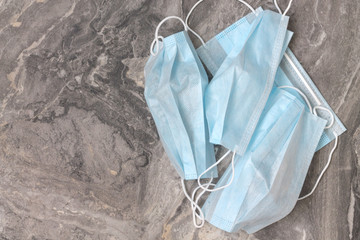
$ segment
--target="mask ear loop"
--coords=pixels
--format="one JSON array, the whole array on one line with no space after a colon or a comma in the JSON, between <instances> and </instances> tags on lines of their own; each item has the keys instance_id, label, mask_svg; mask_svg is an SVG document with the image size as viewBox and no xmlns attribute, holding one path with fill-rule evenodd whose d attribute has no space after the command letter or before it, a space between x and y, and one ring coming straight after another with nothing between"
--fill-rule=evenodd
<instances>
[{"instance_id":1,"label":"mask ear loop","mask_svg":"<svg viewBox=\"0 0 360 240\"><path fill-rule=\"evenodd\" d=\"M234 176L234 161L235 151L232 160L232 177L230 183L224 186L215 189L209 189L210 186L215 187L216 185L212 183L213 177L210 178L209 182L203 185L200 182L200 178L214 167L223 161L225 158L231 151L230 150L224 154L218 161L203 172L198 178L198 186L193 190L191 199L186 190L185 184L183 179L182 181L182 185L184 193L187 199L190 201L192 209L193 223L196 228L200 228L204 226L205 220L204 215L198 203L199 200L205 192L211 192L220 190L227 187L228 186L232 183ZM195 198L196 192L201 188L202 190L199 195ZM200 224L196 223L198 218L200 220Z\"/></svg>"},{"instance_id":2,"label":"mask ear loop","mask_svg":"<svg viewBox=\"0 0 360 240\"><path fill-rule=\"evenodd\" d=\"M198 177L197 181L200 188L208 192L213 192L218 191L227 187L231 185L233 181L235 173L234 163L234 159L236 154L236 152L233 152L233 154L231 162L232 174L231 179L229 183L223 186L217 188L209 189L208 189L206 185L201 184L200 180L203 175L222 162L225 158L231 151L232 150L228 150L219 160L208 168Z\"/></svg>"},{"instance_id":3,"label":"mask ear loop","mask_svg":"<svg viewBox=\"0 0 360 240\"><path fill-rule=\"evenodd\" d=\"M318 105L319 106L315 106L313 109L313 112L317 117L318 115L316 111L318 109L320 109L326 111L330 114L331 118L331 120L328 126L325 126L325 129L328 129L332 127L335 121L335 120L334 116L330 110L322 106Z\"/></svg>"},{"instance_id":4,"label":"mask ear loop","mask_svg":"<svg viewBox=\"0 0 360 240\"><path fill-rule=\"evenodd\" d=\"M150 51L151 55L156 56L156 55L153 51L155 42L157 44L161 43L160 42L160 41L156 41L155 37L150 46ZM162 43L164 38L165 37L159 36L158 36L158 39L162 40L161 41ZM159 50L158 48L157 52Z\"/></svg>"},{"instance_id":5,"label":"mask ear loop","mask_svg":"<svg viewBox=\"0 0 360 240\"><path fill-rule=\"evenodd\" d=\"M291 6L293 0L290 0L288 6L284 12L283 14L279 6L278 5L277 0L274 0L274 3L278 11L278 12L284 16L286 15L286 14L289 10Z\"/></svg>"},{"instance_id":6,"label":"mask ear loop","mask_svg":"<svg viewBox=\"0 0 360 240\"><path fill-rule=\"evenodd\" d=\"M162 24L166 22L167 20L172 19L176 19L180 21L183 25L184 26L184 30L187 31L188 29L185 23L180 17L176 16L169 16L165 18L157 25L155 32L155 37L150 47L150 51L151 55L156 56L158 54L159 50L159 39L163 40L164 39L163 37L158 35L159 30ZM156 42L156 52L153 51L154 45Z\"/></svg>"},{"instance_id":7,"label":"mask ear loop","mask_svg":"<svg viewBox=\"0 0 360 240\"><path fill-rule=\"evenodd\" d=\"M326 111L331 115L331 119L329 124L328 125L324 127L324 129L328 129L332 127L335 121L335 118L332 112L327 108L319 105L312 108L310 103L305 94L298 89L294 87L290 86L281 86L277 88L288 88L292 89L296 91L303 97L309 108L311 113L312 113L317 116L318 116L317 111L317 109L320 109ZM310 192L310 193L298 198L298 200L302 200L312 195L316 189L321 179L328 168L331 162L333 154L337 147L338 141L338 136L334 134L335 136L335 142L333 148L332 148L328 157L328 160L325 166L321 172L314 186Z\"/></svg>"},{"instance_id":8,"label":"mask ear loop","mask_svg":"<svg viewBox=\"0 0 360 240\"><path fill-rule=\"evenodd\" d=\"M203 0L198 0L200 1L196 2L190 10L187 16L186 15L185 23L189 31L195 35L201 42L203 46L205 46L205 42L204 41L199 34L198 34L192 29L188 26L188 21L190 16L193 11Z\"/></svg>"},{"instance_id":9,"label":"mask ear loop","mask_svg":"<svg viewBox=\"0 0 360 240\"><path fill-rule=\"evenodd\" d=\"M307 194L299 198L298 200L302 200L312 195L316 189L321 179L325 173L329 166L331 162L333 154L337 147L338 141L338 136L333 133L335 136L335 142L333 148L332 148L328 157L328 160L325 166L321 172L314 186L310 192L310 193ZM315 115L318 116L316 109L321 109L326 111L331 114L331 120L329 125L324 128L327 129L328 129L332 127L335 121L333 113L328 109L322 106L315 106L313 109Z\"/></svg>"},{"instance_id":10,"label":"mask ear loop","mask_svg":"<svg viewBox=\"0 0 360 240\"><path fill-rule=\"evenodd\" d=\"M204 41L199 34L194 31L194 30L190 28L188 24L190 16L194 10L200 3L204 1L205 0L198 0L200 1L196 2L190 10L185 20L186 27L187 27L189 31L195 35L201 42L204 47L206 47L206 45ZM242 0L236 0L242 3L246 6L256 15L257 15L256 11L246 2Z\"/></svg>"},{"instance_id":11,"label":"mask ear loop","mask_svg":"<svg viewBox=\"0 0 360 240\"><path fill-rule=\"evenodd\" d=\"M202 211L200 206L198 205L198 201L201 197L201 196L207 191L203 190L196 199L194 202L196 192L199 190L199 187L195 188L192 194L192 197L189 196L186 189L184 179L182 179L182 185L183 191L187 199L190 201L192 210L193 222L193 223L196 228L200 228L204 226L205 220L204 215ZM210 186L214 186L216 184L211 183L213 179L212 177L206 185L206 189L207 188ZM201 220L200 221L200 224L197 223L197 219Z\"/></svg>"}]
</instances>

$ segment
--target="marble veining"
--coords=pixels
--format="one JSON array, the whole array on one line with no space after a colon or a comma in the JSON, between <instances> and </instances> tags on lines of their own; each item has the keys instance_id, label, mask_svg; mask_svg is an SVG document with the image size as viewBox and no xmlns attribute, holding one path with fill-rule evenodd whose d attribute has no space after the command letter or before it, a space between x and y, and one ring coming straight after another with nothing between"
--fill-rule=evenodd
<instances>
[{"instance_id":1,"label":"marble veining","mask_svg":"<svg viewBox=\"0 0 360 240\"><path fill-rule=\"evenodd\" d=\"M299 239L327 240L360 239L360 70L360 1L295 0L289 12L289 29L294 32L290 47L348 129L341 137L330 168L312 197L297 204L292 213L280 221L252 235L243 232L229 234L207 224L200 231L193 228L190 207L181 190L180 179L170 165L159 140L153 120L143 99L144 81L143 71L157 24L166 16L175 15L184 18L196 0L122 0L118 1L98 0L0 0L0 235L0 239L145 239L237 239L258 240L277 239L282 240ZM233 0L206 0L196 9L189 25L207 40L248 12L244 6ZM315 154L303 191L309 191L325 163L331 147L329 146ZM161 35L166 36L181 30L181 24L170 20L161 28ZM247 0L252 6L275 10L272 0ZM280 6L284 9L288 1L279 0ZM216 148L218 156L225 150ZM192 37L196 47L201 43Z\"/></svg>"}]
</instances>

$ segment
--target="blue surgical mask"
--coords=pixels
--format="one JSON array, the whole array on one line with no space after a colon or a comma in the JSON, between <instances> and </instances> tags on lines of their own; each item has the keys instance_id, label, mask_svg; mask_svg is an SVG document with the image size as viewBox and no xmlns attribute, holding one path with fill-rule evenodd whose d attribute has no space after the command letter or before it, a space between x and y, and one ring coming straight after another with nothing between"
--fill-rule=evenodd
<instances>
[{"instance_id":1,"label":"blue surgical mask","mask_svg":"<svg viewBox=\"0 0 360 240\"><path fill-rule=\"evenodd\" d=\"M156 30L155 39L151 47L151 55L146 64L145 69L145 98L156 125L161 140L164 148L171 162L182 179L189 180L196 179L211 165L215 162L214 150L213 145L209 143L207 123L205 119L204 104L204 93L208 83L208 79L205 71L198 57L186 31L179 32L164 38L158 35L159 27L167 20L173 18L180 20L184 25L186 30L185 24L180 18L171 16L166 18L160 22ZM215 168L201 177L217 176L217 170Z\"/></svg>"},{"instance_id":2,"label":"blue surgical mask","mask_svg":"<svg viewBox=\"0 0 360 240\"><path fill-rule=\"evenodd\" d=\"M215 226L230 232L242 229L250 232L254 232L280 219L288 214L296 203L314 152L327 144L332 140L336 139L327 164L312 191L300 199L303 199L312 194L331 160L331 156L337 145L337 137L346 130L344 126L336 116L295 57L287 46L293 33L287 31L281 53L284 57L276 74L274 86L251 139L250 145L243 156L237 155L231 163L236 165L229 167L214 189L221 189L221 191L211 193L203 208L205 218ZM200 58L211 74L215 76L225 60L231 52L235 45L244 46L246 41L245 36L250 30L255 15L251 13L238 21L210 40L197 49ZM260 7L256 12L262 12ZM294 114L299 117L293 119ZM252 92L250 90L246 96ZM291 99L292 104L288 104ZM326 119L328 123L325 127ZM263 154L267 152L271 155Z\"/></svg>"},{"instance_id":3,"label":"blue surgical mask","mask_svg":"<svg viewBox=\"0 0 360 240\"><path fill-rule=\"evenodd\" d=\"M288 21L288 17L269 11L257 11L250 15L251 21L248 25L247 31L242 32L241 35L245 35L244 44L238 44L232 45L227 55L219 67L206 90L205 97L205 107L206 115L209 127L210 143L219 144L235 152L240 155L243 155L248 145L273 86L276 72L281 59L281 54L285 39ZM226 43L226 31L222 38Z\"/></svg>"},{"instance_id":4,"label":"blue surgical mask","mask_svg":"<svg viewBox=\"0 0 360 240\"><path fill-rule=\"evenodd\" d=\"M202 209L206 220L215 226L229 232L244 230L249 233L253 233L281 219L291 212L297 201L312 158L325 127L327 121L309 112L308 108L292 94L284 89L274 87L272 91L255 132L244 156L236 155L235 160L235 176L229 166L215 187L220 187L229 183L233 177L231 185L224 189L210 194Z\"/></svg>"},{"instance_id":5,"label":"blue surgical mask","mask_svg":"<svg viewBox=\"0 0 360 240\"><path fill-rule=\"evenodd\" d=\"M335 117L334 123L331 128L326 129L323 133L316 150L317 151L328 144L335 139L336 136L339 136L346 131L346 129L343 124L329 105L290 49L287 47L293 34L291 31L287 31L281 54L282 58L281 62L276 74L274 85L279 86L286 85L295 87L302 91L306 95L313 106L322 106L330 110L331 114ZM243 18L242 18L205 43L196 50L201 60L210 73L214 76L229 54L234 45L244 46L246 35L250 30L251 24L254 18L254 14L252 12ZM319 116L330 121L331 115L323 111L319 111ZM300 101L304 101L300 95L293 91L291 91ZM263 11L262 8L257 8L257 12ZM230 123L229 129L234 123Z\"/></svg>"},{"instance_id":6,"label":"blue surgical mask","mask_svg":"<svg viewBox=\"0 0 360 240\"><path fill-rule=\"evenodd\" d=\"M243 1L239 1L246 5L252 12L246 19L248 23L241 33L241 44L226 45L229 40L226 35L231 32L232 28L227 32L222 33L219 39L224 42L224 46L228 46L228 53L220 64L212 80L208 86L205 93L205 108L207 120L209 126L210 142L216 144L220 144L233 151L232 168L233 169L235 153L241 156L244 154L250 141L269 96L273 85L276 72L284 51L285 50L283 46L286 42L288 17L269 11L256 11ZM210 186L213 186L211 182L205 187L201 186L203 191L209 191L213 192L221 190L229 186L231 182L218 188L206 189ZM224 156L217 162L199 176L198 180L199 184L200 178L223 160ZM203 42L205 56L208 49ZM191 11L202 1L196 3ZM192 203L193 209L196 205L196 201ZM189 28L201 40L203 39ZM193 213L194 220L196 214ZM243 21L245 24L245 17ZM228 151L225 156L230 152Z\"/></svg>"}]
</instances>

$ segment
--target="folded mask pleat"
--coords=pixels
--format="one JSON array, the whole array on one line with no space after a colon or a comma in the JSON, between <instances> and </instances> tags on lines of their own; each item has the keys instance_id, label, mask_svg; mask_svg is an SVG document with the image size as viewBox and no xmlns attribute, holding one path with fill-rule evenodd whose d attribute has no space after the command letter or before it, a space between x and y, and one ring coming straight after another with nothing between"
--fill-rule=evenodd
<instances>
[{"instance_id":1,"label":"folded mask pleat","mask_svg":"<svg viewBox=\"0 0 360 240\"><path fill-rule=\"evenodd\" d=\"M156 56L150 58L145 70L146 74L145 97L155 121L159 134L169 158L182 178L187 179L196 179L207 167L212 165L215 161L213 146L208 140L208 129L206 128L203 98L204 91L207 83L205 70L198 63L189 44L191 44L186 32L180 32L164 39L163 47ZM215 168L204 177L212 176L217 178L217 169Z\"/></svg>"},{"instance_id":2,"label":"folded mask pleat","mask_svg":"<svg viewBox=\"0 0 360 240\"><path fill-rule=\"evenodd\" d=\"M189 159L194 159L197 172L197 175L201 174L209 165L204 161L204 157L209 157L210 161L214 159L213 146L208 143L207 132L207 128L205 131L205 118L203 108L203 78L199 70L194 57L189 53L193 53L188 45L178 45L177 63L182 62L182 65L179 64L172 69L172 73L169 79L174 79L170 84L174 99L176 99L176 103L180 118L186 132L186 136L189 144L187 147L191 150L193 155L192 158L183 158L183 162L185 162ZM183 72L186 72L190 74L181 75ZM217 176L216 173L212 176Z\"/></svg>"},{"instance_id":3,"label":"folded mask pleat","mask_svg":"<svg viewBox=\"0 0 360 240\"><path fill-rule=\"evenodd\" d=\"M291 212L297 201L310 164L314 153L316 145L319 141L325 126L326 122L325 120L313 115L306 111L302 111L299 119L291 134L291 138L289 138L279 155L281 159L281 163L274 175L270 190L263 197L261 201L254 205L252 209L244 216L241 224L234 228L246 230L249 234L255 232L281 219Z\"/></svg>"},{"instance_id":4,"label":"folded mask pleat","mask_svg":"<svg viewBox=\"0 0 360 240\"><path fill-rule=\"evenodd\" d=\"M260 202L264 197L264 193L268 192L273 185L273 182L283 160L281 154L282 150L286 147L286 142L291 138L291 134L304 106L298 106L294 100L285 110L281 116L272 127L257 146L253 149L251 151L249 159L245 160L249 168L252 168L255 173L254 177L249 187L249 190L244 200L244 204L241 208L238 214L238 218L242 218L246 215L248 211L253 209L259 201Z\"/></svg>"},{"instance_id":5,"label":"folded mask pleat","mask_svg":"<svg viewBox=\"0 0 360 240\"><path fill-rule=\"evenodd\" d=\"M168 123L172 133L178 152L184 168L185 175L185 179L192 178L196 178L197 174L196 170L195 159L191 145L189 133L191 134L191 129L189 129L188 121L184 112L183 108L186 107L182 101L183 97L181 95L184 89L188 89L186 85L186 80L176 76L178 73L178 64L176 64L181 56L177 44L174 44L165 49L168 50L167 54L171 60L164 65L162 78L164 79L163 86L165 87L158 87L164 91L159 91L158 93L164 100L160 102L166 115L165 115L168 119Z\"/></svg>"},{"instance_id":6,"label":"folded mask pleat","mask_svg":"<svg viewBox=\"0 0 360 240\"><path fill-rule=\"evenodd\" d=\"M245 96L248 82L246 81L248 74L243 68L245 59L244 55L238 54L241 50L238 45L234 45L234 48L229 52L236 57L228 57L224 59L207 89L205 95L205 106L207 121L209 126L210 138L210 142L222 145L229 149L234 150L233 145L240 141L240 138L236 139L234 134L239 135L241 131L236 129L243 126L242 122L239 122L235 119L228 116L228 114L233 115L238 115L243 114L243 119L250 118L246 116L246 112L239 113L239 105L247 106L246 99L239 99L239 96ZM253 24L248 34L247 39L249 39L256 29L262 18L261 14ZM238 83L240 74L245 81ZM218 36L218 38L225 39L225 33L224 36ZM239 61L240 58L240 62L234 63L235 60Z\"/></svg>"},{"instance_id":7,"label":"folded mask pleat","mask_svg":"<svg viewBox=\"0 0 360 240\"><path fill-rule=\"evenodd\" d=\"M145 94L147 103L153 114L153 118L157 126L161 126L162 127L157 129L164 148L171 162L181 177L184 178L184 167L181 161L176 160L181 158L179 151L167 117L166 116L166 112L164 112L164 108L161 103L157 97L159 92L164 91L166 92L166 85L164 85L164 78L162 78L162 67L164 60L166 52L162 51L158 54L156 59L152 57L148 62L145 69L145 74L147 79L145 85ZM164 87L164 90L160 89Z\"/></svg>"},{"instance_id":8,"label":"folded mask pleat","mask_svg":"<svg viewBox=\"0 0 360 240\"><path fill-rule=\"evenodd\" d=\"M248 37L243 46L235 45L229 53L219 68L209 85L205 95L205 105L210 134L210 139L213 143L220 144L242 155L246 150L271 90L281 55L286 34L287 18L283 18L268 11L261 12L252 22Z\"/></svg>"},{"instance_id":9,"label":"folded mask pleat","mask_svg":"<svg viewBox=\"0 0 360 240\"><path fill-rule=\"evenodd\" d=\"M208 127L205 114L204 103L204 99L205 91L208 85L208 80L206 72L198 56L194 47L191 43L189 36L185 34L185 39L190 44L182 46L186 46L188 52L191 53L194 58L196 65L193 64L192 67L197 70L197 74L194 78L199 85L196 89L195 97L197 100L199 106L199 122L195 126L196 138L198 139L194 142L193 147L196 157L195 157L198 174L200 174L203 172L213 164L215 160L215 155L213 146L209 140L209 134ZM215 168L207 174L204 174L204 178L213 177L217 177L217 169ZM208 161L203 161L203 156L210 160Z\"/></svg>"}]
</instances>

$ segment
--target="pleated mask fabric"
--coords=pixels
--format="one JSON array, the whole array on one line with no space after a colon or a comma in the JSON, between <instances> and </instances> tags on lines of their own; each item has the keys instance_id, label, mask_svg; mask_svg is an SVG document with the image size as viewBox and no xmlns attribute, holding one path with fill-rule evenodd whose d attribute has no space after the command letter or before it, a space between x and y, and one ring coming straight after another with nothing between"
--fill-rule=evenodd
<instances>
[{"instance_id":1,"label":"pleated mask fabric","mask_svg":"<svg viewBox=\"0 0 360 240\"><path fill-rule=\"evenodd\" d=\"M210 142L215 144L219 144L235 152L240 155L244 154L257 124L262 111L268 98L273 85L276 72L281 59L281 54L286 34L286 30L289 18L271 11L256 11L253 15L254 18L247 32L242 33L246 38L243 45L239 44L234 45L225 58L216 72L205 92L205 110L209 128Z\"/></svg>"},{"instance_id":2,"label":"pleated mask fabric","mask_svg":"<svg viewBox=\"0 0 360 240\"><path fill-rule=\"evenodd\" d=\"M328 163L330 163L332 153L336 146L338 136L343 133L346 129L322 96L320 92L287 46L291 39L293 33L287 30L280 55L283 59L278 67L273 88L261 118L254 131L250 145L243 156L237 154L235 158L235 169L229 167L214 189L228 187L211 193L203 208L205 219L214 225L228 232L233 232L242 229L250 233L257 231L270 224L279 220L288 214L296 204L314 152L336 139L335 145L329 157ZM243 48L247 40L246 36L251 30L256 14L252 13L236 22L197 49L200 58L208 70L215 78L226 60L236 46ZM312 105L326 111L318 113ZM227 125L231 130L237 122ZM258 8L255 12L263 12L262 8ZM310 196L318 184L316 184L311 193L304 197ZM326 128L326 120L331 123ZM289 99L294 103L289 105ZM321 180L322 173L317 180ZM215 97L217 92L213 91ZM286 105L288 110L284 110Z\"/></svg>"},{"instance_id":3,"label":"pleated mask fabric","mask_svg":"<svg viewBox=\"0 0 360 240\"><path fill-rule=\"evenodd\" d=\"M164 38L158 36L157 33L164 20L159 25L156 32L156 36L152 46L157 49L156 54L152 54L148 60L145 67L145 89L144 94L147 103L156 125L163 146L171 162L182 179L188 180L195 179L206 169L215 162L214 149L213 145L209 141L208 132L204 109L204 96L205 90L208 84L208 78L204 69L198 57L186 31L179 32ZM210 176L217 177L217 169L215 168L207 174L203 176L205 178ZM169 17L165 20L172 18L181 19L176 17Z\"/></svg>"},{"instance_id":4,"label":"pleated mask fabric","mask_svg":"<svg viewBox=\"0 0 360 240\"><path fill-rule=\"evenodd\" d=\"M235 175L232 184L226 188L210 194L202 209L206 220L215 226L229 232L236 232L241 229L249 233L253 233L281 219L291 212L297 201L312 158L327 121L310 113L302 102L289 92L275 87L272 91L249 146L244 156L236 155L235 160ZM226 185L231 177L231 169L229 166L215 187Z\"/></svg>"},{"instance_id":5,"label":"pleated mask fabric","mask_svg":"<svg viewBox=\"0 0 360 240\"><path fill-rule=\"evenodd\" d=\"M287 47L293 34L291 31L287 31L281 54L282 58L281 62L275 77L275 85L280 86L284 85L293 86L304 92L313 106L323 106L330 110L333 116L335 116L335 121L332 127L324 131L317 147L316 152L346 131L345 127L341 121L329 105L290 49ZM246 35L250 30L252 22L255 14L251 13L237 21L198 48L196 50L201 60L210 73L215 76L221 65L235 44L236 45L243 46L246 39ZM319 115L323 118L330 120L330 117L328 113L319 111ZM303 101L302 97L294 91L289 90L301 101ZM255 10L258 12L263 11L261 7Z\"/></svg>"},{"instance_id":6,"label":"pleated mask fabric","mask_svg":"<svg viewBox=\"0 0 360 240\"><path fill-rule=\"evenodd\" d=\"M184 193L191 203L195 228L201 228L206 220L215 226L229 232L242 230L253 233L281 219L291 212L298 200L312 158L315 152L335 139L335 144L329 156L328 162L311 192L300 199L304 199L312 194L331 160L332 154L336 147L338 138L346 129L288 47L293 33L286 30L289 19L286 14L290 7L292 0L283 14L274 0L279 13L259 8L255 10L244 1L239 0L253 11L205 43L198 34L187 26L187 20L192 11L203 0L199 0L190 11L185 24L179 17L169 17L163 20L156 29L155 39L151 48L152 54L145 67L145 97L157 127L161 141L170 160L181 177ZM159 27L170 18L176 18L184 24L185 30L165 38L158 36ZM233 154L232 162L216 185L211 182L217 175L217 166L231 150ZM220 144L230 150L217 162L215 160L213 144ZM194 191L191 198L187 193L184 180L197 179L199 185ZM195 51L187 33L190 29L204 44ZM211 192L202 209L198 204L198 199L207 191ZM200 60L213 76L210 84ZM209 182L203 186L200 182L200 178L211 178ZM204 189L195 201L196 190ZM196 218L201 220L201 224L196 224Z\"/></svg>"}]
</instances>

